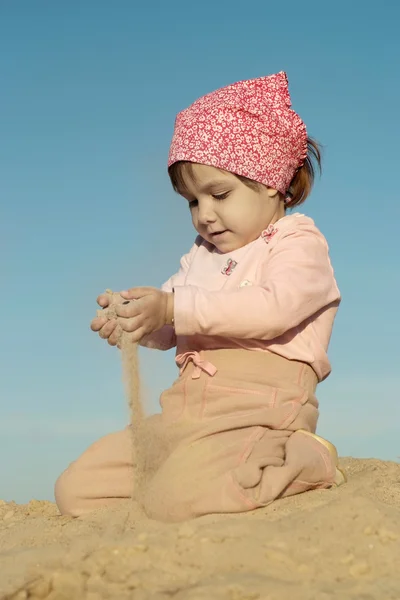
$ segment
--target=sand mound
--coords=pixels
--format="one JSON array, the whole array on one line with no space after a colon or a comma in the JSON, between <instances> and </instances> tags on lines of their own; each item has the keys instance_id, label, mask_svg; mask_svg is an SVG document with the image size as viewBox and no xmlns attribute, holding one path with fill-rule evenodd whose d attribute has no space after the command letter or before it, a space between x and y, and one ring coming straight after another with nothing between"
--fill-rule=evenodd
<instances>
[{"instance_id":1,"label":"sand mound","mask_svg":"<svg viewBox=\"0 0 400 600\"><path fill-rule=\"evenodd\" d=\"M187 523L165 524L146 519L139 504L128 500L117 509L101 510L77 519L59 515L54 503L33 500L25 506L0 501L0 600L46 599L51 600L157 600L173 598L177 600L280 600L288 598L302 600L356 599L361 600L400 600L400 464L375 460L344 459L342 463L350 482L337 490L319 490L281 500L266 508L242 515L210 515ZM150 442L145 437L145 429L141 426L145 412L141 402L137 347L125 343L121 335L123 371L135 434L132 448L135 459L135 489L140 491L142 479L146 474L146 462L141 452ZM98 311L99 316L114 317L113 306L105 311ZM108 290L114 304L124 301L119 295Z\"/></svg>"},{"instance_id":2,"label":"sand mound","mask_svg":"<svg viewBox=\"0 0 400 600\"><path fill-rule=\"evenodd\" d=\"M130 501L116 510L100 511L79 519L58 516L54 503L35 501L23 506L0 502L0 599L45 598L49 600L152 599L198 600L215 599L238 600L269 599L328 600L332 598L365 600L400 599L400 465L382 461L345 459L341 461L349 477L349 483L340 489L315 491L279 501L267 508L243 515L208 516L182 524L163 524L145 519Z\"/></svg>"}]
</instances>

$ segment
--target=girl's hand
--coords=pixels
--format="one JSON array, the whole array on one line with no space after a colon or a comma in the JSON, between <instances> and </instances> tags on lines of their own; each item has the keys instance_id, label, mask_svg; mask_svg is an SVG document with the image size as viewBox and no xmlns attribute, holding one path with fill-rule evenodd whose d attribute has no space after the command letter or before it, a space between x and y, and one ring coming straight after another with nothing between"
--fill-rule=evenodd
<instances>
[{"instance_id":1,"label":"girl's hand","mask_svg":"<svg viewBox=\"0 0 400 600\"><path fill-rule=\"evenodd\" d=\"M97 332L102 339L106 339L111 346L117 346L121 333L121 329L118 323L115 312L115 305L126 301L119 293L107 292L102 294L97 298L97 302L104 311L104 315L98 310L98 316L91 321L91 330ZM113 306L113 310L109 308Z\"/></svg>"},{"instance_id":2,"label":"girl's hand","mask_svg":"<svg viewBox=\"0 0 400 600\"><path fill-rule=\"evenodd\" d=\"M144 336L152 333L162 328L164 325L173 323L174 306L174 297L173 293L164 292L156 288L148 287L138 287L119 293L124 303L116 305L115 310L118 317L118 323L124 332L128 332L130 341L134 343L139 342Z\"/></svg>"}]
</instances>

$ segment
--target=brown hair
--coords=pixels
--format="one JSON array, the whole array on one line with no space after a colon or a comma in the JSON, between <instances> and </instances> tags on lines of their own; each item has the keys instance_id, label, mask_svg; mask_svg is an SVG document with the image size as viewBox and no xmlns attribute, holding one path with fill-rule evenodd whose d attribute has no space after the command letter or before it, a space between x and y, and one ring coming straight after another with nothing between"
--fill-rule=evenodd
<instances>
[{"instance_id":1,"label":"brown hair","mask_svg":"<svg viewBox=\"0 0 400 600\"><path fill-rule=\"evenodd\" d=\"M307 138L307 156L304 163L296 172L291 182L288 192L290 199L285 204L285 208L292 208L303 203L309 195L312 189L315 178L316 167L321 174L321 151L320 144L311 138ZM185 175L193 177L191 167L192 163L187 161L180 161L171 165L168 170L169 175L174 191L179 192L185 189ZM245 177L235 174L236 177L246 185L253 189L258 189L261 184Z\"/></svg>"}]
</instances>

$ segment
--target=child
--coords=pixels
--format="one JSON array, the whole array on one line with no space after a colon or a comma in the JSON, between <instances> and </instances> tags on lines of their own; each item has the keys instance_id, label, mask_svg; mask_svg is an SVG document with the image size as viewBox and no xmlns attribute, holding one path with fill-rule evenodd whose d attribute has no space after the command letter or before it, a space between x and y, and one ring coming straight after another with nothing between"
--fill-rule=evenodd
<instances>
[{"instance_id":1,"label":"child","mask_svg":"<svg viewBox=\"0 0 400 600\"><path fill-rule=\"evenodd\" d=\"M337 486L346 480L338 466L335 446L314 434L319 413L315 387L331 373L327 350L340 297L329 258L327 242L309 217L299 214L286 215L286 210L302 203L310 192L314 177L313 159L320 166L319 146L307 137L306 126L291 107L286 74L282 73L233 84L202 97L177 116L168 165L173 187L187 202L198 237L189 253L182 258L180 270L161 288L134 288L121 294L114 320L98 317L92 323L92 329L116 346L120 328L131 336L132 342L163 350L177 346L176 361L180 377L161 396L162 413L147 420L165 450L144 490L144 508L150 517L166 521L183 520L209 513L229 513L253 510L280 498L309 490ZM101 438L61 475L56 485L56 499L61 513L76 515L131 497L133 476L130 428ZM111 304L107 293L97 299L103 309Z\"/></svg>"}]
</instances>

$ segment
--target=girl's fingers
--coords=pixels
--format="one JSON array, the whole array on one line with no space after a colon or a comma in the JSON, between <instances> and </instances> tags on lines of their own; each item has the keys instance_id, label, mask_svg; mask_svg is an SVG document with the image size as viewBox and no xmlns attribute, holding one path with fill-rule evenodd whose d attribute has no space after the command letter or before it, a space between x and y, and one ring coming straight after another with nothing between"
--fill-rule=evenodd
<instances>
[{"instance_id":1,"label":"girl's fingers","mask_svg":"<svg viewBox=\"0 0 400 600\"><path fill-rule=\"evenodd\" d=\"M117 326L117 322L115 318L111 320L107 321L107 323L101 328L99 332L99 336L103 339L108 339L112 333L113 333Z\"/></svg>"},{"instance_id":2,"label":"girl's fingers","mask_svg":"<svg viewBox=\"0 0 400 600\"><path fill-rule=\"evenodd\" d=\"M143 327L139 327L139 328L129 335L129 339L131 343L138 343L146 334L146 333Z\"/></svg>"},{"instance_id":3,"label":"girl's fingers","mask_svg":"<svg viewBox=\"0 0 400 600\"><path fill-rule=\"evenodd\" d=\"M108 294L104 293L100 295L99 295L97 299L97 303L103 308L105 308L109 306L110 304L110 298Z\"/></svg>"},{"instance_id":4,"label":"girl's fingers","mask_svg":"<svg viewBox=\"0 0 400 600\"><path fill-rule=\"evenodd\" d=\"M145 332L143 327L139 327L139 329L138 329L132 333L124 332L122 334L123 338L119 337L118 340L117 344L120 349L121 347L122 339L126 340L131 344L137 343L145 336Z\"/></svg>"},{"instance_id":5,"label":"girl's fingers","mask_svg":"<svg viewBox=\"0 0 400 600\"><path fill-rule=\"evenodd\" d=\"M117 337L116 335L117 340L116 344L121 350L122 344L122 340L126 340L131 344L138 343L146 334L144 327L141 327L132 333L119 331ZM113 342L115 341L114 334L110 338ZM109 342L110 344L110 339Z\"/></svg>"},{"instance_id":6,"label":"girl's fingers","mask_svg":"<svg viewBox=\"0 0 400 600\"><path fill-rule=\"evenodd\" d=\"M121 297L127 299L138 299L146 295L154 293L157 289L153 287L137 287L133 288L128 289L130 290L125 290L120 292Z\"/></svg>"},{"instance_id":7,"label":"girl's fingers","mask_svg":"<svg viewBox=\"0 0 400 600\"><path fill-rule=\"evenodd\" d=\"M96 332L100 330L108 321L105 317L96 317L96 318L92 320L90 326L92 330Z\"/></svg>"},{"instance_id":8,"label":"girl's fingers","mask_svg":"<svg viewBox=\"0 0 400 600\"><path fill-rule=\"evenodd\" d=\"M115 306L116 314L120 317L127 318L127 319L135 317L139 315L139 309L137 303L134 301L125 301L127 302Z\"/></svg>"},{"instance_id":9,"label":"girl's fingers","mask_svg":"<svg viewBox=\"0 0 400 600\"><path fill-rule=\"evenodd\" d=\"M122 298L130 300L135 299L137 294L136 293L138 289L139 288L132 288L128 290L121 291L120 294Z\"/></svg>"},{"instance_id":10,"label":"girl's fingers","mask_svg":"<svg viewBox=\"0 0 400 600\"><path fill-rule=\"evenodd\" d=\"M119 324L119 325L123 331L130 333L135 331L141 327L141 321L142 321L141 317L137 316L129 319L128 318L120 319L118 320Z\"/></svg>"},{"instance_id":11,"label":"girl's fingers","mask_svg":"<svg viewBox=\"0 0 400 600\"><path fill-rule=\"evenodd\" d=\"M111 346L115 346L119 345L119 341L121 336L121 329L119 325L117 325L114 330L111 334L108 339L108 344Z\"/></svg>"}]
</instances>

